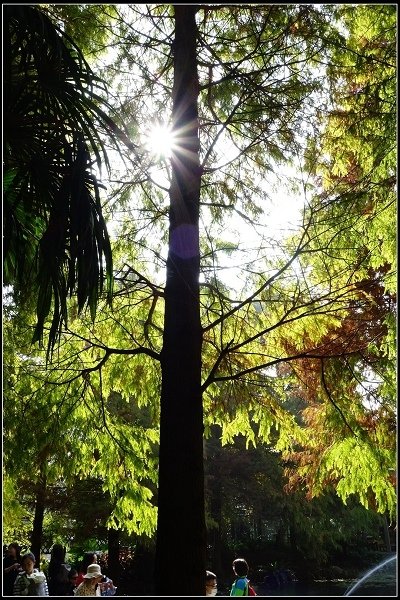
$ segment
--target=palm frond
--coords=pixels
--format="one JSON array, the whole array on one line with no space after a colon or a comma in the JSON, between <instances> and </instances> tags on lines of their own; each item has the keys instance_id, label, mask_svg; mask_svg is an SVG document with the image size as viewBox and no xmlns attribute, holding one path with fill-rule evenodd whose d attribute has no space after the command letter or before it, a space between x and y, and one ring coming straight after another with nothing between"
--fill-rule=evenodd
<instances>
[{"instance_id":1,"label":"palm frond","mask_svg":"<svg viewBox=\"0 0 400 600\"><path fill-rule=\"evenodd\" d=\"M63 324L67 325L67 297L76 293L80 312L87 304L94 319L99 297L105 287L108 300L112 298L112 256L110 242L100 203L99 184L91 170L92 154L100 170L101 163L110 166L101 132L107 131L116 148L125 135L112 120L112 109L104 98L105 84L92 71L72 39L35 6L7 5L4 9L4 97L3 110L4 132L4 270L6 283L12 283L18 294L29 289L36 298L37 321L33 341L43 342L45 322L52 311L48 348L48 357L53 350Z\"/></svg>"}]
</instances>

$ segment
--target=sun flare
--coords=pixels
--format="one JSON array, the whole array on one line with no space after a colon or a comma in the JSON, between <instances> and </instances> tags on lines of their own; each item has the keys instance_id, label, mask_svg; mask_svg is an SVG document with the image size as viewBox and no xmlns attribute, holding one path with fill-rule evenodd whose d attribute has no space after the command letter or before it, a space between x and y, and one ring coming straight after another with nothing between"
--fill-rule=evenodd
<instances>
[{"instance_id":1,"label":"sun flare","mask_svg":"<svg viewBox=\"0 0 400 600\"><path fill-rule=\"evenodd\" d=\"M174 135L169 126L161 123L155 123L149 130L146 135L146 147L153 155L159 158L166 158L170 157L174 146Z\"/></svg>"}]
</instances>

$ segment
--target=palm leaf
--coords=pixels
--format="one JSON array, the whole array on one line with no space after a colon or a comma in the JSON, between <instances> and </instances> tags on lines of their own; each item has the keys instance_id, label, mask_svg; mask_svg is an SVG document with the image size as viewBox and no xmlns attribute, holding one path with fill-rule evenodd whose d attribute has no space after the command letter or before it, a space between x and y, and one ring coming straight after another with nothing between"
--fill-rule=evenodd
<instances>
[{"instance_id":1,"label":"palm leaf","mask_svg":"<svg viewBox=\"0 0 400 600\"><path fill-rule=\"evenodd\" d=\"M9 5L4 7L4 161L6 177L4 181L6 212L4 238L6 280L13 284L16 292L29 288L37 300L37 322L33 339L42 343L45 322L52 311L47 356L51 354L63 324L67 324L67 296L76 292L80 312L87 304L94 319L99 298L105 283L108 302L112 296L112 256L109 238L100 203L99 184L90 171L92 153L99 168L102 163L109 167L107 154L100 132L106 130L117 148L119 141L127 142L126 134L113 122L111 108L102 96L106 84L92 72L75 42L35 6ZM36 273L35 279L30 278L27 287L27 273Z\"/></svg>"}]
</instances>

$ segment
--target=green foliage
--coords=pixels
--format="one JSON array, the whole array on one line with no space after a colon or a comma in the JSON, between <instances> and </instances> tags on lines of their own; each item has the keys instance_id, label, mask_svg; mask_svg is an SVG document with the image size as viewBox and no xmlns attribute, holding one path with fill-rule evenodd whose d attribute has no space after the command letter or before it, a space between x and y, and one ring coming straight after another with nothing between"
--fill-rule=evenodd
<instances>
[{"instance_id":1,"label":"green foliage","mask_svg":"<svg viewBox=\"0 0 400 600\"><path fill-rule=\"evenodd\" d=\"M65 32L81 50L85 57L92 60L102 55L108 48L107 43L111 36L113 22L113 18L116 14L116 9L114 5L110 4L70 4L66 5L52 4L50 5L40 5L41 9L47 12L51 16L53 21L62 23Z\"/></svg>"},{"instance_id":2,"label":"green foliage","mask_svg":"<svg viewBox=\"0 0 400 600\"><path fill-rule=\"evenodd\" d=\"M357 500L381 513L394 511L395 350L394 111L394 8L377 6L219 6L200 7L197 15L201 162L201 261L202 385L206 444L218 424L225 452L239 461L223 499L224 523L231 533L241 519L257 539L267 535L270 505L279 531L290 527L300 533L299 554L310 546L311 559L323 561L346 538L346 527L338 528L330 510L361 511L360 521L369 519ZM7 322L5 373L5 470L14 483L25 479L28 455L36 483L41 463L51 486L61 482L67 487L96 479L105 498L101 518L104 537L106 525L137 535L155 534L162 348L164 329L164 275L168 226L168 166L160 165L150 151L131 147L124 166L112 163L108 212L114 219L113 265L96 183L83 142L70 136L77 128L98 160L104 148L101 130L109 130L108 105L101 102L102 85L68 37L62 45L57 31L56 45L66 58L67 80L61 85L52 52L46 54L51 77L41 79L35 54L15 58L28 85L11 87L29 109L32 95L41 101L34 118L7 139L5 185L7 215L18 224L7 260L6 281L13 283L32 263L40 238L40 314L43 318L34 338L39 338L58 288L58 321L52 323L62 342L47 365L41 350L32 350L27 340L34 327L34 315L20 305ZM113 13L115 32L106 25L111 11L103 5L54 6L50 10L89 52L109 39L115 47L115 59L104 75L117 86L114 106L130 135L138 135L171 109L173 6L118 5ZM286 240L277 240L268 229L269 192L276 174L300 158L313 181L301 182L297 189L313 196L304 211L302 227ZM284 495L279 452L283 454L292 484L302 491ZM112 311L93 281L106 278L108 294L114 277ZM89 14L103 23L105 37L82 25ZM247 484L262 483L250 499L238 478L243 467ZM235 285L224 275L227 265L241 271L240 285ZM367 391L370 369L380 382ZM77 282L79 296L62 304ZM254 521L261 515L266 527L258 532ZM65 121L54 120L60 108L66 108ZM32 180L33 154L40 159ZM249 453L235 452L238 439ZM210 524L220 522L210 508ZM57 241L57 253L47 250ZM333 491L348 505L343 508ZM75 177L65 178L70 167Z\"/></svg>"},{"instance_id":3,"label":"green foliage","mask_svg":"<svg viewBox=\"0 0 400 600\"><path fill-rule=\"evenodd\" d=\"M219 428L215 427L205 445L206 491L210 548L209 564L219 564L218 548L223 544L225 557L240 553L245 555L253 565L275 564L275 568L292 568L298 578L325 576L330 573L331 564L339 565L350 574L354 558L353 549L360 545L364 548L367 536L380 537L381 518L372 511L368 511L354 498L349 497L345 505L336 494L333 486L325 485L325 493L320 497L307 500L304 490L288 493L284 488L283 466L280 455L271 446L261 443L255 448L245 449L244 437L239 437L230 445L222 445ZM222 562L220 579L225 575L230 578L229 563Z\"/></svg>"},{"instance_id":4,"label":"green foliage","mask_svg":"<svg viewBox=\"0 0 400 600\"><path fill-rule=\"evenodd\" d=\"M318 198L318 202L323 202L323 211L315 209L316 222L322 222L326 231L334 231L334 219L345 223L346 227L335 235L336 252L346 253L348 264L356 266L358 276L361 269L371 267L378 272L382 265L389 264L392 268L385 276L385 286L391 292L396 288L394 275L396 236L393 224L396 217L395 178L397 157L396 144L396 80L395 75L396 53L396 11L394 6L372 6L354 7L337 7L337 15L348 29L348 35L345 47L339 46L334 54L330 72L333 106L314 152L314 168L321 178L324 191Z\"/></svg>"},{"instance_id":5,"label":"green foliage","mask_svg":"<svg viewBox=\"0 0 400 600\"><path fill-rule=\"evenodd\" d=\"M363 443L353 438L349 438L333 445L325 454L323 459L324 467L331 473L331 477L339 479L336 490L340 498L345 502L353 494L357 496L364 507L369 508L372 496L377 512L384 514L389 507L391 517L395 518L396 497L395 490L391 481L387 479L387 473L393 469L393 457L388 450L381 450L377 452L375 448L371 448L369 444ZM376 476L383 473L383 477Z\"/></svg>"},{"instance_id":6,"label":"green foliage","mask_svg":"<svg viewBox=\"0 0 400 600\"><path fill-rule=\"evenodd\" d=\"M322 286L328 291L336 285L342 307L332 316L332 304L321 330L317 319L310 328L297 323L292 331L286 333L287 348L311 348L316 340L322 349L319 362L301 360L293 362L293 372L297 380L293 388L310 404L302 411L309 437L308 443L301 443L302 452L289 454L299 470L292 478L300 484L305 481L311 496L324 493L327 482L331 482L342 500L347 501L353 494L365 505L381 513L388 511L393 518L396 508L393 473L396 461L393 437L396 428L395 409L396 386L393 368L396 269L395 192L396 137L395 116L395 44L396 10L390 6L340 6L333 11L346 31L341 41L332 48L332 56L328 70L332 103L329 111L321 117L318 133L311 138L306 155L306 167L314 176L314 196L305 212L309 219L310 252L300 256L301 266L307 277L309 287Z\"/></svg>"},{"instance_id":7,"label":"green foliage","mask_svg":"<svg viewBox=\"0 0 400 600\"><path fill-rule=\"evenodd\" d=\"M4 108L4 167L6 176L4 182L5 251L4 274L5 283L13 285L21 303L29 294L37 297L37 325L32 341L42 341L45 321L52 310L48 350L50 355L63 324L67 323L66 301L68 294L77 291L79 310L88 304L93 316L104 284L110 302L112 290L112 261L110 244L100 205L99 184L92 170L92 161L89 153L93 153L100 170L102 153L107 166L107 156L100 132L101 127L111 132L113 121L105 111L111 111L111 106L98 95L104 93L104 83L92 72L79 49L66 34L35 6L5 6L4 77L5 85Z\"/></svg>"},{"instance_id":8,"label":"green foliage","mask_svg":"<svg viewBox=\"0 0 400 600\"><path fill-rule=\"evenodd\" d=\"M21 547L29 547L30 543L29 538L31 514L23 504L23 490L16 487L15 481L12 477L3 474L2 486L3 490L3 519L2 523L3 531L3 544L9 544L15 541Z\"/></svg>"},{"instance_id":9,"label":"green foliage","mask_svg":"<svg viewBox=\"0 0 400 600\"><path fill-rule=\"evenodd\" d=\"M116 298L113 315L115 319L103 318L94 329L90 319L75 319L77 337L63 337L62 351L58 352L58 368L54 356L51 370L46 369L42 351L33 352L29 345L29 330L16 318L6 326L5 388L4 439L6 472L17 480L25 476L27 456L31 457L32 465L30 475L33 484L39 476L40 464L44 469L49 487L63 481L68 486L78 476L83 479L98 478L109 500L110 508L104 516L104 524L140 534L152 535L155 527L156 510L152 499L157 478L156 461L158 447L157 410L150 403L152 398L156 401L159 392L156 371L146 356L135 358L136 365L130 366L134 359L128 353L125 363L111 358L100 374L95 371L82 383L76 376L76 357L80 355L80 367L96 364L102 349L89 346L82 352L82 336L105 337L110 344L113 336L116 346L132 340L125 328L117 327L119 309L125 311L124 303ZM25 329L28 337L23 356L15 356L12 343L13 335L22 343L21 329ZM133 320L141 318L141 306L139 302L137 314L130 315ZM149 406L147 419L145 414L146 406ZM41 423L37 429L32 423Z\"/></svg>"}]
</instances>

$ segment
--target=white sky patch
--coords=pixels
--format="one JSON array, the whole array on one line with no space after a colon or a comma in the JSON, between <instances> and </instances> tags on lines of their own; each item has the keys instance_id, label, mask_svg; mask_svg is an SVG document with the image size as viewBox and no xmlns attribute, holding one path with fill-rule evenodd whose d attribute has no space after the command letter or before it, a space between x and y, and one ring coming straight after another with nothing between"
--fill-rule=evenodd
<instances>
[{"instance_id":1,"label":"white sky patch","mask_svg":"<svg viewBox=\"0 0 400 600\"><path fill-rule=\"evenodd\" d=\"M368 410L373 411L377 410L381 405L377 392L378 392L378 388L382 385L383 381L377 373L368 368L363 374L363 380L356 386L357 392L361 394L363 404Z\"/></svg>"},{"instance_id":2,"label":"white sky patch","mask_svg":"<svg viewBox=\"0 0 400 600\"><path fill-rule=\"evenodd\" d=\"M262 181L262 193L266 194L262 201L263 212L256 227L233 210L229 211L220 237L238 243L238 251L219 252L219 276L230 286L243 288L248 272L245 268L251 263L253 272L262 267L264 255L258 251L262 245L268 249L268 257L281 255L283 240L289 235L299 230L302 220L302 210L307 202L306 187L301 180L302 174L294 167L275 165L271 161L272 171L258 175ZM147 156L143 166L143 180L147 175L154 184L162 189L163 200L158 197L155 202L162 202L163 209L169 205L168 191L170 186L171 172L169 161L174 142L169 122L171 115L171 106L165 106L165 115L161 115L154 99L148 95L142 98L142 104L138 103L138 110L146 115L136 131L136 138L131 140L138 146L140 155L143 151ZM240 159L241 149L235 146L229 131L222 124L218 132L218 138L213 148L214 152L204 166L219 169L231 161ZM124 75L116 75L114 94L122 104L134 96L134 86L130 85L132 79L141 77L140 68L134 63L126 66ZM128 20L134 20L134 26L144 35L152 33L151 24L147 18L141 20L140 11L131 11L128 5L117 5ZM200 234L213 236L214 230L211 226L207 212L201 208ZM113 156L112 161L116 173L113 177L122 181L128 179L125 166ZM117 237L119 228L118 218L118 206L114 211L116 221L110 221L108 226L111 237ZM205 153L213 139L205 137L200 127L200 143ZM116 50L111 47L109 54L103 58L104 62L112 66L115 59ZM148 235L147 244L151 248L153 237L155 244L159 243L155 226ZM223 68L215 67L211 77L215 82L225 74ZM139 200L132 197L133 214L139 215ZM238 198L237 209L246 212L245 202ZM114 186L105 181L107 188L106 196ZM166 259L168 248L166 244L161 254ZM208 80L209 72L202 73L200 68L199 74ZM298 184L297 192L292 184L296 179Z\"/></svg>"},{"instance_id":3,"label":"white sky patch","mask_svg":"<svg viewBox=\"0 0 400 600\"><path fill-rule=\"evenodd\" d=\"M173 150L176 146L174 133L172 131L171 127L165 122L159 122L157 121L150 125L147 131L144 132L143 137L143 143L145 147L151 154L157 158L169 158L171 155Z\"/></svg>"}]
</instances>

